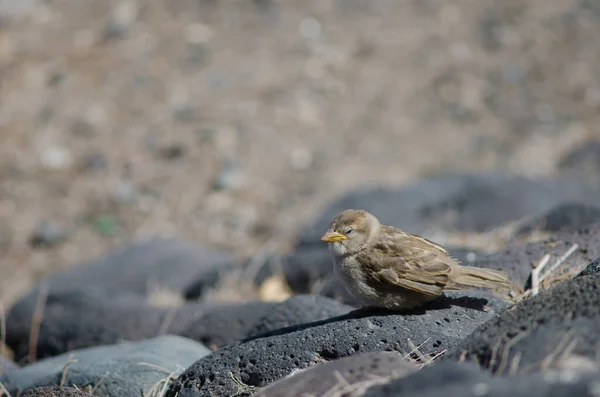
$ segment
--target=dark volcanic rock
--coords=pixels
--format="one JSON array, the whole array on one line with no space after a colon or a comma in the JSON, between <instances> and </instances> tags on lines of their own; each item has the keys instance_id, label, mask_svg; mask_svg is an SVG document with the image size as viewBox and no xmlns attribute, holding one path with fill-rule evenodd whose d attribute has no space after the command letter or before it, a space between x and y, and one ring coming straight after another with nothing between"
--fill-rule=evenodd
<instances>
[{"instance_id":1,"label":"dark volcanic rock","mask_svg":"<svg viewBox=\"0 0 600 397\"><path fill-rule=\"evenodd\" d=\"M575 149L564 156L559 161L558 166L559 170L570 173L574 175L584 176L590 178L596 179L600 178L600 141L596 141L594 142L587 142L582 146Z\"/></svg>"},{"instance_id":2,"label":"dark volcanic rock","mask_svg":"<svg viewBox=\"0 0 600 397\"><path fill-rule=\"evenodd\" d=\"M483 371L473 364L465 364L443 363L435 363L417 372L401 378L395 379L386 384L372 387L365 393L365 397L409 396L418 395L429 392L442 390L456 386L469 385L471 386L481 382L488 382L492 379L491 375Z\"/></svg>"},{"instance_id":3,"label":"dark volcanic rock","mask_svg":"<svg viewBox=\"0 0 600 397\"><path fill-rule=\"evenodd\" d=\"M90 397L95 395L80 390L76 388L66 387L61 387L55 386L53 387L42 387L29 390L20 396L23 397Z\"/></svg>"},{"instance_id":4,"label":"dark volcanic rock","mask_svg":"<svg viewBox=\"0 0 600 397\"><path fill-rule=\"evenodd\" d=\"M159 287L174 292L181 293L208 273L212 274L215 268L229 265L234 262L231 256L223 253L175 239L157 237L124 246L120 249L98 259L52 275L41 282L49 286L49 292L60 291L64 292L93 287L111 288L116 291L121 290L146 296L152 288ZM26 299L38 293L36 288Z\"/></svg>"},{"instance_id":5,"label":"dark volcanic rock","mask_svg":"<svg viewBox=\"0 0 600 397\"><path fill-rule=\"evenodd\" d=\"M51 294L48 298L40 328L37 352L39 358L49 357L75 349L100 345L112 344L122 340L134 341L152 337L165 333L177 334L210 345L221 346L238 340L246 336L249 330L274 304L266 302L253 302L237 304L217 304L189 303L179 307L164 308L152 306L137 295L110 295L107 291L96 289L90 289L83 291L77 291ZM29 331L31 326L30 309L19 302L11 311L7 319L7 345L12 348L19 361L27 356L29 349Z\"/></svg>"},{"instance_id":6,"label":"dark volcanic rock","mask_svg":"<svg viewBox=\"0 0 600 397\"><path fill-rule=\"evenodd\" d=\"M259 392L256 396L265 397L282 397L308 395L317 396L330 395L336 392L340 395L348 395L358 383L364 383L363 388L367 388L368 381L376 382L388 377L402 377L417 370L417 366L406 361L401 354L394 352L370 352L340 359L317 365L278 381Z\"/></svg>"},{"instance_id":7,"label":"dark volcanic rock","mask_svg":"<svg viewBox=\"0 0 600 397\"><path fill-rule=\"evenodd\" d=\"M543 214L522 224L515 233L516 238L535 232L554 232L571 230L576 230L587 225L600 221L600 208L596 206L576 203L565 203L555 207Z\"/></svg>"},{"instance_id":8,"label":"dark volcanic rock","mask_svg":"<svg viewBox=\"0 0 600 397\"><path fill-rule=\"evenodd\" d=\"M393 380L387 384L370 388L363 396L368 397L521 397L557 397L586 396L593 397L597 395L594 388L597 383L599 373L578 373L571 371L548 371L542 374L523 375L512 377L493 378L488 374L469 364L443 363L437 363L425 368L418 372Z\"/></svg>"},{"instance_id":9,"label":"dark volcanic rock","mask_svg":"<svg viewBox=\"0 0 600 397\"><path fill-rule=\"evenodd\" d=\"M524 285L529 278L533 264L537 262L546 254L551 254L550 265L565 253L576 243L579 247L568 259L561 268L567 270L584 266L600 256L600 223L595 223L573 232L559 233L543 241L520 245L515 245L476 260L474 265L507 271L514 282Z\"/></svg>"},{"instance_id":10,"label":"dark volcanic rock","mask_svg":"<svg viewBox=\"0 0 600 397\"><path fill-rule=\"evenodd\" d=\"M162 387L161 381L167 378L170 372L176 374L199 358L211 353L206 347L189 339L170 335L132 343L122 343L114 345L71 351L62 355L37 362L2 376L0 380L12 396L19 395L24 391L38 387L63 385L68 387L91 388L96 396L105 396L136 397L151 391L153 387Z\"/></svg>"},{"instance_id":11,"label":"dark volcanic rock","mask_svg":"<svg viewBox=\"0 0 600 397\"><path fill-rule=\"evenodd\" d=\"M249 337L257 335L274 330L304 323L321 320L341 315L350 312L356 308L325 297L314 295L299 295L290 298L283 302L276 305L270 309L268 309L261 319L256 322L256 323L248 333Z\"/></svg>"},{"instance_id":12,"label":"dark volcanic rock","mask_svg":"<svg viewBox=\"0 0 600 397\"><path fill-rule=\"evenodd\" d=\"M294 297L282 303L256 301L241 303L187 303L179 307L157 307L136 295L117 294L112 296L104 290L88 289L89 290L50 294L48 298L40 328L37 352L39 358L49 357L75 349L116 343L120 340L136 341L166 333L181 335L213 347L220 347L257 333L269 331L286 326L323 319L348 312L353 308L323 297L305 296ZM30 308L19 302L10 312L7 323L7 343L16 353L16 357L20 360L27 356L29 350Z\"/></svg>"},{"instance_id":13,"label":"dark volcanic rock","mask_svg":"<svg viewBox=\"0 0 600 397\"><path fill-rule=\"evenodd\" d=\"M349 194L333 204L310 226L302 234L300 245L314 245L320 243L319 238L328 227L331 220L340 211L349 208L361 208L371 212L386 224L398 227L411 233L432 237L429 233L441 230L482 232L496 227L506 222L538 214L542 214L561 203L585 198L582 203L593 204L599 202L600 196L599 188L593 188L586 182L573 178L564 178L541 180L532 180L521 177L497 173L483 173L485 174L447 175L427 179L396 189L373 188L360 190Z\"/></svg>"},{"instance_id":14,"label":"dark volcanic rock","mask_svg":"<svg viewBox=\"0 0 600 397\"><path fill-rule=\"evenodd\" d=\"M432 355L456 345L480 324L490 319L508 305L477 290L471 294L479 298L468 297L456 298L444 297L420 310L401 314L385 311L358 310L342 316L274 331L227 346L199 361L186 370L170 388L166 396L221 396L244 395L284 377L295 371L320 363L360 353L376 351L399 351L404 353L412 351L410 340L416 345L422 344L420 350L427 355Z\"/></svg>"},{"instance_id":15,"label":"dark volcanic rock","mask_svg":"<svg viewBox=\"0 0 600 397\"><path fill-rule=\"evenodd\" d=\"M466 340L446 354L441 360L457 360L462 357L475 362L498 373L506 373L513 363L518 363L518 369L533 369L552 366L558 361L573 354L595 359L600 339L600 275L596 274L566 281L523 301L481 326Z\"/></svg>"},{"instance_id":16,"label":"dark volcanic rock","mask_svg":"<svg viewBox=\"0 0 600 397\"><path fill-rule=\"evenodd\" d=\"M586 276L598 273L600 272L600 258L598 258L593 261L583 270L579 273L576 277Z\"/></svg>"}]
</instances>

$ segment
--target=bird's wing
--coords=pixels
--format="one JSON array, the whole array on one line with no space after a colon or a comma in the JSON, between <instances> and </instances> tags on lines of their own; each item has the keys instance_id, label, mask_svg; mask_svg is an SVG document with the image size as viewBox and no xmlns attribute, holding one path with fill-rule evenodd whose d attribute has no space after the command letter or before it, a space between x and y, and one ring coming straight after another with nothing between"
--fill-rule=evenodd
<instances>
[{"instance_id":1,"label":"bird's wing","mask_svg":"<svg viewBox=\"0 0 600 397\"><path fill-rule=\"evenodd\" d=\"M447 251L440 246L421 237L408 234L397 229L389 227L373 245L370 252L372 268L371 275L372 281L389 288L399 287L430 295L440 295L447 285L453 259L448 256Z\"/></svg>"}]
</instances>

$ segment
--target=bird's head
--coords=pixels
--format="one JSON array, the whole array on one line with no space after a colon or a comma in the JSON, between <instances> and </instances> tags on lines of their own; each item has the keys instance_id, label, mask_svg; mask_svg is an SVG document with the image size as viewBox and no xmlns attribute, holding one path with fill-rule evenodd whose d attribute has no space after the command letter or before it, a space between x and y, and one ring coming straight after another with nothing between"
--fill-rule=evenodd
<instances>
[{"instance_id":1,"label":"bird's head","mask_svg":"<svg viewBox=\"0 0 600 397\"><path fill-rule=\"evenodd\" d=\"M381 226L379 220L373 215L363 210L355 210L349 209L341 212L331 222L330 227L321 238L322 241L326 242L330 245L330 249L336 254L341 255L351 254L359 251L366 247L377 235Z\"/></svg>"}]
</instances>

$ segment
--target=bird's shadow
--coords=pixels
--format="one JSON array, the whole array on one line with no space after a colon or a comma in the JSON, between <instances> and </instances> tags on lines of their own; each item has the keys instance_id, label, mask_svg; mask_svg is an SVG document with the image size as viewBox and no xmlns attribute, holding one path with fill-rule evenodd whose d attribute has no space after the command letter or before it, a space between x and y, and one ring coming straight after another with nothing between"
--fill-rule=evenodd
<instances>
[{"instance_id":1,"label":"bird's shadow","mask_svg":"<svg viewBox=\"0 0 600 397\"><path fill-rule=\"evenodd\" d=\"M404 311L395 311L372 307L364 307L354 310L342 315L316 321L281 328L256 335L240 340L240 344L263 338L282 335L323 325L348 320L379 316L417 316L426 314L428 312L449 309L454 306L480 311L486 311L485 308L489 301L484 298L473 297L469 296L453 297L442 295L437 299L426 304L418 308Z\"/></svg>"}]
</instances>

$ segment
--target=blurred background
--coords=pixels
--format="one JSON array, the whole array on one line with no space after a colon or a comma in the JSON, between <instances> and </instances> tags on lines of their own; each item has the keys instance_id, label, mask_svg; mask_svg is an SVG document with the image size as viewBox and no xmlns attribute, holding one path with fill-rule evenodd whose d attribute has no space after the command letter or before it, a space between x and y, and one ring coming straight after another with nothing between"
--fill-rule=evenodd
<instances>
[{"instance_id":1,"label":"blurred background","mask_svg":"<svg viewBox=\"0 0 600 397\"><path fill-rule=\"evenodd\" d=\"M334 199L352 189L367 185L395 186L449 171L502 170L534 178L553 177L565 155L600 138L600 45L600 3L594 0L303 0L102 0L0 0L0 303L7 305L44 275L92 259L129 241L158 234L179 237L229 251L241 258L252 256L268 243L282 252L292 248L299 231Z\"/></svg>"}]
</instances>

